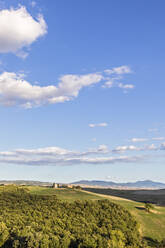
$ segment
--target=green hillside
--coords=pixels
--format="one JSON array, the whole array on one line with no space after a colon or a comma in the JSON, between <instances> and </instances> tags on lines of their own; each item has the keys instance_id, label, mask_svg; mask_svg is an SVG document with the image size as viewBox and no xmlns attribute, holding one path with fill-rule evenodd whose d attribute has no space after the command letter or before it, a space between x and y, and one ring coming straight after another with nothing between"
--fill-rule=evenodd
<instances>
[{"instance_id":1,"label":"green hillside","mask_svg":"<svg viewBox=\"0 0 165 248\"><path fill-rule=\"evenodd\" d=\"M151 247L157 247L156 244L156 240L160 241L164 239L165 237L165 207L162 207L154 206L154 210L150 213L147 212L144 208L144 204L142 203L137 202L117 197L104 195L88 192L82 190L68 189L57 189L35 186L26 186L22 188L28 190L26 191L33 195L48 196L56 196L58 200L59 199L63 201L70 202L70 203L76 201L74 200L79 200L83 201L86 200L90 200L94 201L97 200L106 199L110 200L110 202L119 204L128 210L135 218L140 225L140 228L139 228L141 235L147 239L152 241L153 246ZM6 190L6 187L1 186L0 191L2 191ZM8 186L8 188L12 187L13 186Z\"/></svg>"},{"instance_id":2,"label":"green hillside","mask_svg":"<svg viewBox=\"0 0 165 248\"><path fill-rule=\"evenodd\" d=\"M131 212L131 214L135 216L136 220L140 223L140 231L143 237L146 237L154 241L155 240L159 240L159 241L165 238L165 207L154 206L154 210L150 213L146 212L145 207L144 209L144 204L142 203L137 202L121 198L112 196L108 196L97 194L96 195L107 199L110 199L110 201L121 205ZM94 195L96 194L94 193L88 193L90 194Z\"/></svg>"},{"instance_id":3,"label":"green hillside","mask_svg":"<svg viewBox=\"0 0 165 248\"><path fill-rule=\"evenodd\" d=\"M55 194L59 199L64 200L70 201L79 200L89 200L108 199L112 202L116 203L121 205L131 212L135 217L140 224L140 231L144 238L145 237L150 238L153 240L161 240L165 238L165 207L162 207L154 206L154 210L150 213L147 213L144 208L144 204L142 203L137 202L113 196L107 196L84 191L73 190L71 189L56 189L37 187L29 186L31 187L28 187L31 193L36 194L43 194L41 195L48 194L52 194L51 195Z\"/></svg>"},{"instance_id":4,"label":"green hillside","mask_svg":"<svg viewBox=\"0 0 165 248\"><path fill-rule=\"evenodd\" d=\"M133 216L123 207L104 199L100 200L95 200L95 195L90 198L94 200L82 201L65 201L54 195L52 190L47 190L44 194L42 189L35 189L39 193L32 192L35 188L19 187L11 186L9 187L4 187L0 194L0 247L3 248L109 248L142 248L146 247L145 241L142 238L139 231L139 225ZM75 194L83 195L86 193L73 190L59 190L58 194L63 196Z\"/></svg>"}]
</instances>

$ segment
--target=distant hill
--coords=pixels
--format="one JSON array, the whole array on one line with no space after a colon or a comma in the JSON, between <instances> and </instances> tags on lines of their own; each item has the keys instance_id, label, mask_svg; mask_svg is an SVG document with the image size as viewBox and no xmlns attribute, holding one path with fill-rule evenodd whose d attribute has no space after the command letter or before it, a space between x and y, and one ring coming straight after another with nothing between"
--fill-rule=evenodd
<instances>
[{"instance_id":1,"label":"distant hill","mask_svg":"<svg viewBox=\"0 0 165 248\"><path fill-rule=\"evenodd\" d=\"M92 181L86 180L82 180L75 182L74 182L70 184L77 185L93 187L115 188L120 188L118 189L127 188L148 189L165 189L165 185L164 183L156 182L149 180L139 181L135 182L121 183L116 183L112 181L108 181L90 180ZM52 184L53 183L49 182L33 181L29 180L0 180L0 184L8 185L9 184L23 185L40 186L51 186Z\"/></svg>"},{"instance_id":2,"label":"distant hill","mask_svg":"<svg viewBox=\"0 0 165 248\"><path fill-rule=\"evenodd\" d=\"M140 181L124 183L117 183L110 181L100 181L94 180L90 181L86 180L82 180L80 181L74 182L71 184L82 185L88 186L93 187L91 186L95 187L97 186L101 187L123 188L146 188L152 189L150 188L157 189L165 189L165 185L164 183L156 182L149 180Z\"/></svg>"},{"instance_id":3,"label":"distant hill","mask_svg":"<svg viewBox=\"0 0 165 248\"><path fill-rule=\"evenodd\" d=\"M53 184L49 182L46 182L34 181L26 180L0 180L0 184L2 185L2 184L6 185L11 184L20 185L24 185L39 186L50 186Z\"/></svg>"}]
</instances>

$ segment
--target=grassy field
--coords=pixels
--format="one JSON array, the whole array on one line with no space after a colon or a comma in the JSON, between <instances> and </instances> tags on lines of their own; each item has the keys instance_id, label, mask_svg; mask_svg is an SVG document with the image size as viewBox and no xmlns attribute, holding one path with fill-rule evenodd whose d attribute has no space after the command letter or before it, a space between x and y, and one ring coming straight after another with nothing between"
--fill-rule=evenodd
<instances>
[{"instance_id":1,"label":"grassy field","mask_svg":"<svg viewBox=\"0 0 165 248\"><path fill-rule=\"evenodd\" d=\"M59 199L71 202L77 200L99 200L100 198L101 197L96 195L98 194L89 194L84 191L83 193L83 191L68 189L56 189L43 187L35 186L28 186L27 188L31 191L29 192L33 194L46 195L56 195Z\"/></svg>"},{"instance_id":2,"label":"grassy field","mask_svg":"<svg viewBox=\"0 0 165 248\"><path fill-rule=\"evenodd\" d=\"M100 194L108 195L120 197L128 199L135 201L142 202L150 202L157 205L165 207L165 189L153 190L151 190L147 189L148 190L142 189L130 189L132 190L120 189L102 188L84 188L84 190Z\"/></svg>"},{"instance_id":3,"label":"grassy field","mask_svg":"<svg viewBox=\"0 0 165 248\"><path fill-rule=\"evenodd\" d=\"M130 200L128 200L121 198L113 196L107 196L99 194L88 192L82 190L62 189L58 189L48 188L33 186L29 186L28 188L30 192L30 193L34 194L47 195L56 195L59 199L68 201L81 200L90 200L109 199L110 201L121 205L131 212L135 217L140 225L140 231L144 237L146 237L152 240L162 240L165 236L165 207L162 207L154 206L154 210L150 213L147 213L144 208L144 204Z\"/></svg>"},{"instance_id":4,"label":"grassy field","mask_svg":"<svg viewBox=\"0 0 165 248\"><path fill-rule=\"evenodd\" d=\"M111 200L110 201L121 205L131 212L131 213L136 219L140 225L140 231L143 236L149 238L153 240L161 240L165 238L165 207L162 207L154 206L154 210L150 213L146 212L145 207L144 209L144 204L142 203L137 202L116 197L112 196L107 196L105 197ZM104 197L106 196L101 195L98 196L105 198Z\"/></svg>"}]
</instances>

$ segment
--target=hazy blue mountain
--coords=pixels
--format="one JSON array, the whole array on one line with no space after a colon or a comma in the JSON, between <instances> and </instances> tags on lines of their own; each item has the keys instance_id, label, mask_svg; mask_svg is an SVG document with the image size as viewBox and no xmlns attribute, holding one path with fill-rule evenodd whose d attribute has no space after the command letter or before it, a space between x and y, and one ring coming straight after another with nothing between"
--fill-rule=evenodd
<instances>
[{"instance_id":1,"label":"hazy blue mountain","mask_svg":"<svg viewBox=\"0 0 165 248\"><path fill-rule=\"evenodd\" d=\"M94 186L107 187L122 188L120 187L127 188L150 188L161 189L165 189L165 185L164 183L156 182L149 180L139 181L135 182L121 183L116 183L112 181L108 181L90 180L92 181L86 180L82 180L80 181L74 182L71 184L79 185ZM25 185L44 186L50 186L53 184L49 182L34 181L26 180L0 180L0 184L10 184Z\"/></svg>"},{"instance_id":2,"label":"hazy blue mountain","mask_svg":"<svg viewBox=\"0 0 165 248\"><path fill-rule=\"evenodd\" d=\"M164 183L156 182L149 180L139 181L135 182L121 183L117 183L110 181L100 181L94 180L90 181L86 180L82 180L80 181L74 182L71 184L78 184L90 186L94 186L109 187L119 187L136 188L155 188L160 189L165 188L165 184Z\"/></svg>"}]
</instances>

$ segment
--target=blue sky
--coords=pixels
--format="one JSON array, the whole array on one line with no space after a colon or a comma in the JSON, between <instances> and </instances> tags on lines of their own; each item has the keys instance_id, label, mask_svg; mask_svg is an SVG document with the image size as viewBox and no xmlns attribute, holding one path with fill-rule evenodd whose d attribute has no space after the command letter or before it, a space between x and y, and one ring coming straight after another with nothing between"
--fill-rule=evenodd
<instances>
[{"instance_id":1,"label":"blue sky","mask_svg":"<svg viewBox=\"0 0 165 248\"><path fill-rule=\"evenodd\" d=\"M21 179L66 182L70 182L82 179L112 180L120 182L150 179L165 182L164 176L165 170L165 118L164 114L165 70L165 51L164 46L165 42L164 17L165 2L161 0L157 2L153 0L140 0L136 1L127 0L79 1L75 0L47 1L42 0L30 1L30 0L8 1L0 1L0 111L1 117L0 128L0 179Z\"/></svg>"}]
</instances>

